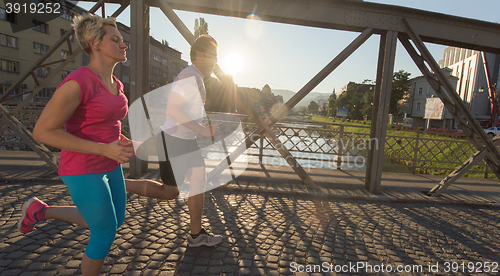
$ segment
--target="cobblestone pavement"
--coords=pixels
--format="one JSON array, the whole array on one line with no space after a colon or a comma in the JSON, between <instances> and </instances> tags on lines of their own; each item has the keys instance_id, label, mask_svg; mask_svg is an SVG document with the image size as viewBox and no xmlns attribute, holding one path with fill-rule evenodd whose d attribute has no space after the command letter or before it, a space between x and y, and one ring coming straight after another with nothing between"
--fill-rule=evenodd
<instances>
[{"instance_id":1,"label":"cobblestone pavement","mask_svg":"<svg viewBox=\"0 0 500 276\"><path fill-rule=\"evenodd\" d=\"M441 205L433 203L378 202L357 200L325 199L300 195L261 193L218 189L207 193L203 225L214 233L225 235L224 243L215 248L187 248L188 222L187 200L160 201L129 194L126 221L120 229L110 253L106 259L103 273L121 275L288 275L308 269L317 273L297 273L297 275L356 275L470 275L468 269L474 265L476 269L487 262L500 262L500 206ZM89 230L60 221L50 221L25 236L16 230L15 225L20 216L21 204L33 194L52 205L73 204L64 185L20 183L16 184L0 184L1 211L0 224L0 275L76 275L80 273L79 266L88 238ZM457 267L458 273L445 273L447 261L452 269ZM429 271L429 263L433 265L438 265L439 272ZM372 266L372 274L366 269L357 268L361 266ZM409 272L395 273L398 268ZM393 273L382 273L391 267ZM481 275L499 273L475 273ZM343 274L334 271L344 270Z\"/></svg>"}]
</instances>

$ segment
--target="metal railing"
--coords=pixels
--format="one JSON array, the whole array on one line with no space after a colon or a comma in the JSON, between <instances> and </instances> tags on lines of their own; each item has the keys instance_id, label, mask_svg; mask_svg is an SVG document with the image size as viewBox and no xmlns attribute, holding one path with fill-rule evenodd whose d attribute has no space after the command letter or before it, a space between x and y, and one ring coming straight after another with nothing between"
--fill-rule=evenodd
<instances>
[{"instance_id":1,"label":"metal railing","mask_svg":"<svg viewBox=\"0 0 500 276\"><path fill-rule=\"evenodd\" d=\"M281 142L304 167L310 167L336 169L353 169L364 170L370 144L369 140L370 125L341 124L285 119L274 125L272 129ZM384 150L385 160L384 168L391 169L397 168L401 171L406 171L416 174L447 174L460 165L476 152L475 148L461 133L435 132L416 130L389 128ZM286 163L272 144L264 137L255 140L246 153L247 161L251 163L286 165ZM229 134L231 127L224 129L224 125L235 124L234 118L239 118L244 134L233 140L227 146L230 152L232 147L244 141L257 127L248 116L237 114L226 114L231 120L218 119L211 122L221 124L222 136ZM45 105L40 103L24 107L15 117L31 130ZM5 128L1 130L0 149L7 150L29 150L23 143L11 130ZM482 160L470 173L484 173L484 177L488 177L488 168ZM202 145L210 144L210 139L200 137L197 141ZM128 135L128 121L126 117L123 122L123 132ZM224 119L224 114L218 113L209 114L219 114Z\"/></svg>"}]
</instances>

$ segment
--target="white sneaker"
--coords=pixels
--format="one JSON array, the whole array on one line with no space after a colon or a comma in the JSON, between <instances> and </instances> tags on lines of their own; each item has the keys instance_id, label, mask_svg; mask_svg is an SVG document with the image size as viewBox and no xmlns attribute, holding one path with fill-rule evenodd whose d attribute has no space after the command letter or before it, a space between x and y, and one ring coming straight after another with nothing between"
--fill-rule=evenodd
<instances>
[{"instance_id":1,"label":"white sneaker","mask_svg":"<svg viewBox=\"0 0 500 276\"><path fill-rule=\"evenodd\" d=\"M190 247L209 246L214 246L222 242L222 236L220 235L214 235L210 233L209 233L203 228L201 228L201 232L200 233L196 238L192 238L191 234L188 237L188 246Z\"/></svg>"}]
</instances>

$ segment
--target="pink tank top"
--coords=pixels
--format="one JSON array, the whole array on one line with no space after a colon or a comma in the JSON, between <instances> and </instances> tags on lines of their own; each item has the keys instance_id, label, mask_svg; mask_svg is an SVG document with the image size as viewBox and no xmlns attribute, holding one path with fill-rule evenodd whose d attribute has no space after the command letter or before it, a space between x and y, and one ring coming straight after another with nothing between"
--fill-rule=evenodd
<instances>
[{"instance_id":1,"label":"pink tank top","mask_svg":"<svg viewBox=\"0 0 500 276\"><path fill-rule=\"evenodd\" d=\"M80 97L80 104L66 123L64 127L65 131L80 138L101 143L108 143L120 139L121 127L121 120L126 116L128 109L127 105L128 101L123 91L123 84L113 75L118 87L118 95L112 94L97 75L85 66L70 73L58 87L70 80L76 81L79 85L81 94ZM110 171L118 167L119 163L102 155L82 153L70 151L62 150L59 165L59 175L75 175L101 173Z\"/></svg>"}]
</instances>

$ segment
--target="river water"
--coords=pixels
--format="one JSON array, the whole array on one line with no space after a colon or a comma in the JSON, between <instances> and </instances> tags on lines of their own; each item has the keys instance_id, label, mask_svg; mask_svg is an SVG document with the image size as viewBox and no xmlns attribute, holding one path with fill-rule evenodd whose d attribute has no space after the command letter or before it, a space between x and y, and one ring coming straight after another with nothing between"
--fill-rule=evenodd
<instances>
[{"instance_id":1,"label":"river water","mask_svg":"<svg viewBox=\"0 0 500 276\"><path fill-rule=\"evenodd\" d=\"M335 139L326 139L321 137L316 133L304 130L297 130L304 128L310 129L323 127L321 125L317 125L293 123L278 123L277 126L288 127L293 127L295 131L288 129L285 131L285 135L278 136L279 139L296 159L303 168L311 168L338 169L337 162L338 154L311 153L322 148L326 151L333 146L332 152L338 152L338 147L342 145ZM261 163L275 167L284 166L289 166L286 160L282 157L278 151L273 149L266 140ZM366 171L366 158L362 156L354 156L348 155L342 157L341 170L357 170ZM259 163L259 148L251 147L243 154L234 161L238 162ZM203 152L207 159L216 160L223 160L227 156L221 147L206 147ZM233 152L242 141L244 135L236 136L225 138L227 152ZM256 140L255 145L260 146L260 140ZM304 151L313 151L311 152L302 152Z\"/></svg>"}]
</instances>

